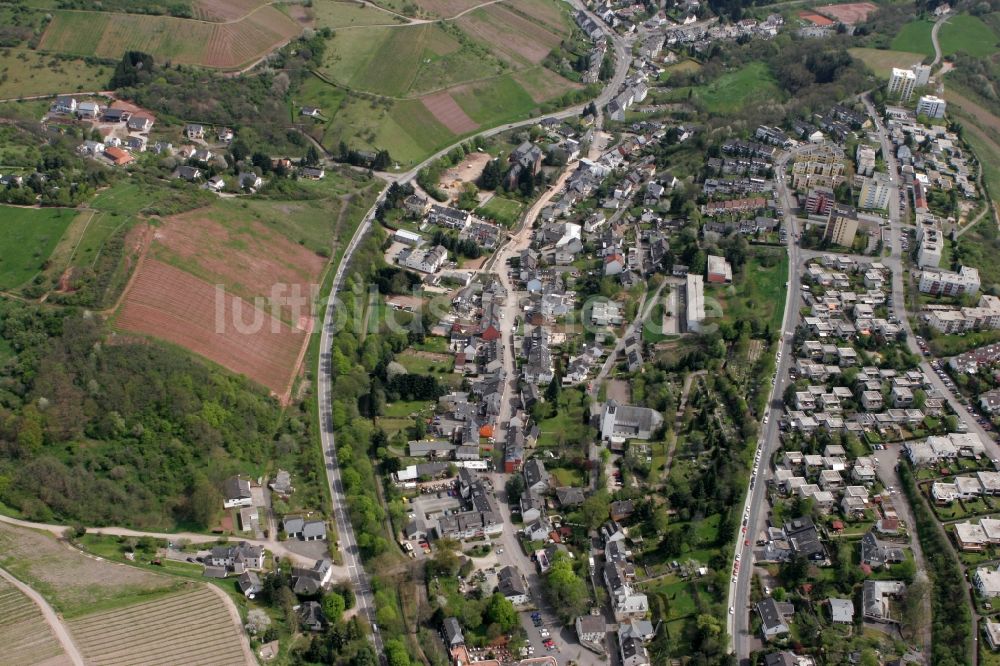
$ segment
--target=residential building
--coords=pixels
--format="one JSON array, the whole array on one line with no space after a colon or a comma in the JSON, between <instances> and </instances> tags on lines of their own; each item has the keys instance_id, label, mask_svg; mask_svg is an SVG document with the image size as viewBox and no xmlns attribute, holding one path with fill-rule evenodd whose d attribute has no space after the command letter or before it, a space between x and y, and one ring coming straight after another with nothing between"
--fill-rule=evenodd
<instances>
[{"instance_id":1,"label":"residential building","mask_svg":"<svg viewBox=\"0 0 1000 666\"><path fill-rule=\"evenodd\" d=\"M987 620L983 621L983 630L990 648L995 651L1000 649L1000 623Z\"/></svg>"},{"instance_id":2,"label":"residential building","mask_svg":"<svg viewBox=\"0 0 1000 666\"><path fill-rule=\"evenodd\" d=\"M498 591L514 605L522 605L527 603L530 599L529 593L524 579L518 568L510 565L500 570L498 574Z\"/></svg>"},{"instance_id":3,"label":"residential building","mask_svg":"<svg viewBox=\"0 0 1000 666\"><path fill-rule=\"evenodd\" d=\"M976 571L973 577L973 582L976 588L984 597L991 598L1000 596L1000 570L983 567L979 567Z\"/></svg>"},{"instance_id":4,"label":"residential building","mask_svg":"<svg viewBox=\"0 0 1000 666\"><path fill-rule=\"evenodd\" d=\"M935 119L939 119L944 118L946 110L946 101L938 97L931 95L925 95L920 97L916 109L917 115L923 115Z\"/></svg>"},{"instance_id":5,"label":"residential building","mask_svg":"<svg viewBox=\"0 0 1000 666\"><path fill-rule=\"evenodd\" d=\"M856 151L856 171L858 175L865 176L870 176L874 174L876 163L876 150L871 146L864 144L859 144Z\"/></svg>"},{"instance_id":6,"label":"residential building","mask_svg":"<svg viewBox=\"0 0 1000 666\"><path fill-rule=\"evenodd\" d=\"M446 647L449 649L465 644L464 636L457 618L453 617L449 617L444 619L442 628L442 632Z\"/></svg>"},{"instance_id":7,"label":"residential building","mask_svg":"<svg viewBox=\"0 0 1000 666\"><path fill-rule=\"evenodd\" d=\"M858 218L856 210L848 206L835 206L831 212L824 231L824 239L833 244L848 248L852 247L858 226Z\"/></svg>"},{"instance_id":8,"label":"residential building","mask_svg":"<svg viewBox=\"0 0 1000 666\"><path fill-rule=\"evenodd\" d=\"M958 296L967 294L974 295L979 291L981 285L978 269L967 266L961 266L957 272L938 269L926 269L921 272L918 288L920 292L940 296Z\"/></svg>"},{"instance_id":9,"label":"residential building","mask_svg":"<svg viewBox=\"0 0 1000 666\"><path fill-rule=\"evenodd\" d=\"M288 537L305 541L309 541L322 540L326 538L326 524L324 520L307 519L301 516L291 515L283 519L282 527Z\"/></svg>"},{"instance_id":10,"label":"residential building","mask_svg":"<svg viewBox=\"0 0 1000 666\"><path fill-rule=\"evenodd\" d=\"M245 542L240 542L236 545L222 546L217 546L211 549L210 555L204 559L207 566L221 567L240 575L247 570L258 570L264 567L264 551L262 547L249 544Z\"/></svg>"},{"instance_id":11,"label":"residential building","mask_svg":"<svg viewBox=\"0 0 1000 666\"><path fill-rule=\"evenodd\" d=\"M240 507L252 506L252 498L249 480L244 479L237 477L232 477L223 482L223 505L225 509Z\"/></svg>"},{"instance_id":12,"label":"residential building","mask_svg":"<svg viewBox=\"0 0 1000 666\"><path fill-rule=\"evenodd\" d=\"M708 255L707 260L706 278L709 283L731 283L733 278L731 265L724 257L713 255Z\"/></svg>"},{"instance_id":13,"label":"residential building","mask_svg":"<svg viewBox=\"0 0 1000 666\"><path fill-rule=\"evenodd\" d=\"M889 203L891 191L889 176L880 172L872 175L871 177L863 177L858 200L858 207L864 209L876 209L883 210L887 209Z\"/></svg>"},{"instance_id":14,"label":"residential building","mask_svg":"<svg viewBox=\"0 0 1000 666\"><path fill-rule=\"evenodd\" d=\"M829 215L836 202L835 194L831 188L827 187L818 186L810 189L806 200L805 207L806 212L811 215Z\"/></svg>"},{"instance_id":15,"label":"residential building","mask_svg":"<svg viewBox=\"0 0 1000 666\"><path fill-rule=\"evenodd\" d=\"M766 641L789 633L788 619L794 615L794 606L789 603L780 603L769 597L757 603L756 607L762 621L761 630Z\"/></svg>"},{"instance_id":16,"label":"residential building","mask_svg":"<svg viewBox=\"0 0 1000 666\"><path fill-rule=\"evenodd\" d=\"M853 601L850 599L830 598L829 602L831 613L831 619L834 624L852 624L855 610Z\"/></svg>"},{"instance_id":17,"label":"residential building","mask_svg":"<svg viewBox=\"0 0 1000 666\"><path fill-rule=\"evenodd\" d=\"M897 97L903 101L908 101L912 96L916 83L916 75L912 70L897 68L892 68L891 76L888 86L888 93L890 97Z\"/></svg>"},{"instance_id":18,"label":"residential building","mask_svg":"<svg viewBox=\"0 0 1000 666\"><path fill-rule=\"evenodd\" d=\"M890 598L901 596L905 590L905 583L898 581L886 581L866 580L863 585L862 603L863 609L863 615L866 620L877 622L893 622L890 612Z\"/></svg>"},{"instance_id":19,"label":"residential building","mask_svg":"<svg viewBox=\"0 0 1000 666\"><path fill-rule=\"evenodd\" d=\"M403 266L419 272L430 274L434 274L443 266L446 261L449 253L445 247L439 245L431 249L425 251L417 248L408 248L399 254L398 262Z\"/></svg>"},{"instance_id":20,"label":"residential building","mask_svg":"<svg viewBox=\"0 0 1000 666\"><path fill-rule=\"evenodd\" d=\"M604 641L607 630L605 619L602 615L589 614L576 617L575 626L578 638L583 646L600 654L604 654L605 650L605 645Z\"/></svg>"}]
</instances>

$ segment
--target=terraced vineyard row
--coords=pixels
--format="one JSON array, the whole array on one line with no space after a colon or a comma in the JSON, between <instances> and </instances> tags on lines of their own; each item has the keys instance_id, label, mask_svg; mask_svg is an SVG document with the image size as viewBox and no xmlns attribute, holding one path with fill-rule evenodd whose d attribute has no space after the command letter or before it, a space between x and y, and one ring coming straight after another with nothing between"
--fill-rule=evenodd
<instances>
[{"instance_id":1,"label":"terraced vineyard row","mask_svg":"<svg viewBox=\"0 0 1000 666\"><path fill-rule=\"evenodd\" d=\"M133 664L208 664L219 666L243 664L244 657L237 628L233 625L224 603L204 585L190 591L109 611L86 616L71 623L71 629L82 651L91 663L110 666Z\"/></svg>"},{"instance_id":2,"label":"terraced vineyard row","mask_svg":"<svg viewBox=\"0 0 1000 666\"><path fill-rule=\"evenodd\" d=\"M52 660L64 653L61 646L46 624L40 611L31 600L12 585L0 578L0 643L3 647L2 662L29 666Z\"/></svg>"}]
</instances>

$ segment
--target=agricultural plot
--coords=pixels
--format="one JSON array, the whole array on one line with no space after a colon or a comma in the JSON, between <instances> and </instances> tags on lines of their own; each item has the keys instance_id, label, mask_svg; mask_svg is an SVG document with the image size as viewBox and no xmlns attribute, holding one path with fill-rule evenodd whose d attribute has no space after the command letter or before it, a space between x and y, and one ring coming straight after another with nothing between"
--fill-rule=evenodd
<instances>
[{"instance_id":1,"label":"agricultural plot","mask_svg":"<svg viewBox=\"0 0 1000 666\"><path fill-rule=\"evenodd\" d=\"M526 116L535 106L535 102L525 89L516 82L512 76L508 75L487 83L471 84L454 89L452 93L456 101L471 118L482 125L496 125Z\"/></svg>"},{"instance_id":2,"label":"agricultural plot","mask_svg":"<svg viewBox=\"0 0 1000 666\"><path fill-rule=\"evenodd\" d=\"M71 631L88 661L98 665L137 664L185 664L242 665L246 663L240 637L222 600L203 584L189 591L110 611L91 614L71 622Z\"/></svg>"},{"instance_id":3,"label":"agricultural plot","mask_svg":"<svg viewBox=\"0 0 1000 666\"><path fill-rule=\"evenodd\" d=\"M575 83L544 67L538 66L516 72L513 76L514 80L525 89L535 102L540 103L559 97L570 91L582 88L580 84Z\"/></svg>"},{"instance_id":4,"label":"agricultural plot","mask_svg":"<svg viewBox=\"0 0 1000 666\"><path fill-rule=\"evenodd\" d=\"M89 65L81 59L63 59L25 49L3 49L0 53L0 77L3 81L0 85L0 98L9 98L77 91L97 91L106 86L111 73L111 67L105 66Z\"/></svg>"},{"instance_id":5,"label":"agricultural plot","mask_svg":"<svg viewBox=\"0 0 1000 666\"><path fill-rule=\"evenodd\" d=\"M0 290L11 290L23 285L41 272L60 239L76 215L75 211L70 209L37 209L0 206Z\"/></svg>"},{"instance_id":6,"label":"agricultural plot","mask_svg":"<svg viewBox=\"0 0 1000 666\"><path fill-rule=\"evenodd\" d=\"M925 57L922 53L866 48L852 48L848 50L852 56L864 62L878 77L887 79L891 74L892 68L908 68L917 63L921 62Z\"/></svg>"},{"instance_id":7,"label":"agricultural plot","mask_svg":"<svg viewBox=\"0 0 1000 666\"><path fill-rule=\"evenodd\" d=\"M559 31L534 21L499 4L494 4L474 11L459 19L458 24L465 31L491 47L496 54L514 65L539 64L553 48L557 47L569 31Z\"/></svg>"},{"instance_id":8,"label":"agricultural plot","mask_svg":"<svg viewBox=\"0 0 1000 666\"><path fill-rule=\"evenodd\" d=\"M308 294L311 285L317 282L326 263L325 259L258 222L233 205L221 203L167 218L156 230L155 239L149 253L151 257L186 271L210 284L226 285L226 290L244 299L272 296L275 288L294 290ZM281 318L288 322L287 313L283 308Z\"/></svg>"},{"instance_id":9,"label":"agricultural plot","mask_svg":"<svg viewBox=\"0 0 1000 666\"><path fill-rule=\"evenodd\" d=\"M397 24L404 20L399 17L372 5L362 4L348 0L314 0L311 9L312 16L316 27L342 28L347 27Z\"/></svg>"},{"instance_id":10,"label":"agricultural plot","mask_svg":"<svg viewBox=\"0 0 1000 666\"><path fill-rule=\"evenodd\" d=\"M252 62L298 34L301 29L293 20L273 7L261 8L234 22L224 23L209 23L169 17L131 14L69 11L56 11L39 44L39 50L88 56L117 59L127 50L138 50L152 54L157 60L223 69L233 69Z\"/></svg>"},{"instance_id":11,"label":"agricultural plot","mask_svg":"<svg viewBox=\"0 0 1000 666\"><path fill-rule=\"evenodd\" d=\"M294 328L276 318L270 310L219 290L215 286L179 269L153 259L147 259L140 266L126 294L115 320L115 326L120 330L154 337L183 347L218 364L235 373L244 375L287 400L299 359L308 340L309 329Z\"/></svg>"},{"instance_id":12,"label":"agricultural plot","mask_svg":"<svg viewBox=\"0 0 1000 666\"><path fill-rule=\"evenodd\" d=\"M195 0L192 4L192 12L195 18L203 20L223 22L237 20L268 4L268 0Z\"/></svg>"},{"instance_id":13,"label":"agricultural plot","mask_svg":"<svg viewBox=\"0 0 1000 666\"><path fill-rule=\"evenodd\" d=\"M60 543L51 535L0 522L0 565L44 596L49 603L66 618L74 617L98 610L118 607L177 589L182 585L175 579L157 575L137 568L112 564L94 559Z\"/></svg>"},{"instance_id":14,"label":"agricultural plot","mask_svg":"<svg viewBox=\"0 0 1000 666\"><path fill-rule=\"evenodd\" d=\"M6 663L33 666L37 664L46 664L53 666L61 661L60 658L65 652L45 622L40 610L29 598L6 580L0 579L0 618L4 619L0 626L0 642L4 647L3 659Z\"/></svg>"}]
</instances>

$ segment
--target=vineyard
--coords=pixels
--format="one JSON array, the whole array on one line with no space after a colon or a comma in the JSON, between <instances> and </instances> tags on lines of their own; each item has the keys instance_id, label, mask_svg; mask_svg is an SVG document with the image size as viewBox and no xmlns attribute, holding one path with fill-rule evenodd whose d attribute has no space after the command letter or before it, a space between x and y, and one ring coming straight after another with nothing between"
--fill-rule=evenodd
<instances>
[{"instance_id":1,"label":"vineyard","mask_svg":"<svg viewBox=\"0 0 1000 666\"><path fill-rule=\"evenodd\" d=\"M136 664L211 664L215 666L244 665L246 660L239 635L222 600L204 584L195 589L155 600L86 616L70 623L70 628L77 643L89 662L104 666Z\"/></svg>"},{"instance_id":2,"label":"vineyard","mask_svg":"<svg viewBox=\"0 0 1000 666\"><path fill-rule=\"evenodd\" d=\"M39 609L30 599L5 580L0 579L0 615L3 619L0 629L0 645L3 645L3 662L31 666L49 661L56 664L55 659L63 654L63 649L47 626Z\"/></svg>"},{"instance_id":3,"label":"vineyard","mask_svg":"<svg viewBox=\"0 0 1000 666\"><path fill-rule=\"evenodd\" d=\"M271 390L287 401L300 354L308 340L308 330L294 329L243 299L217 291L214 286L170 265L148 258L139 268L116 316L115 325L120 330L152 336L188 349L238 374L242 374Z\"/></svg>"},{"instance_id":4,"label":"vineyard","mask_svg":"<svg viewBox=\"0 0 1000 666\"><path fill-rule=\"evenodd\" d=\"M300 33L300 27L293 20L275 8L269 6L260 8L234 22L215 23L162 16L76 11L53 11L53 18L42 37L38 49L44 51L117 59L129 49L151 53L157 60L223 69L232 69L249 64Z\"/></svg>"}]
</instances>

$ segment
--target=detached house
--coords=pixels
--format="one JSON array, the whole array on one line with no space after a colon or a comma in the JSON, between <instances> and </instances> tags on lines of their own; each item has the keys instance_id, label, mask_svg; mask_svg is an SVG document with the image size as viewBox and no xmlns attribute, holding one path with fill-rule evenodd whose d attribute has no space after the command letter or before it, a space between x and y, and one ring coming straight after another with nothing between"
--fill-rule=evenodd
<instances>
[{"instance_id":1,"label":"detached house","mask_svg":"<svg viewBox=\"0 0 1000 666\"><path fill-rule=\"evenodd\" d=\"M223 487L224 508L227 509L239 507L247 507L252 505L252 498L249 481L238 477L231 477L224 482Z\"/></svg>"},{"instance_id":2,"label":"detached house","mask_svg":"<svg viewBox=\"0 0 1000 666\"><path fill-rule=\"evenodd\" d=\"M285 516L282 526L289 538L294 538L305 541L309 541L322 540L326 538L326 525L325 521L319 520L309 520L299 516Z\"/></svg>"}]
</instances>

